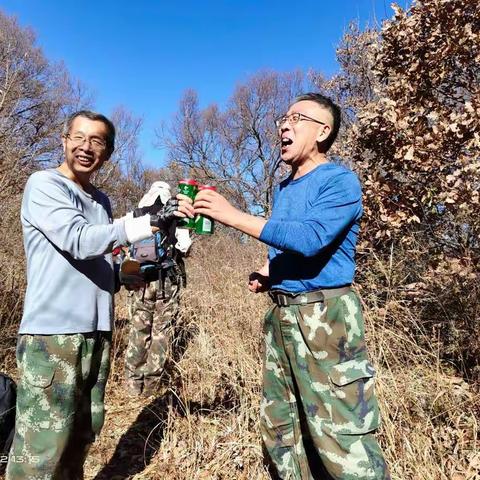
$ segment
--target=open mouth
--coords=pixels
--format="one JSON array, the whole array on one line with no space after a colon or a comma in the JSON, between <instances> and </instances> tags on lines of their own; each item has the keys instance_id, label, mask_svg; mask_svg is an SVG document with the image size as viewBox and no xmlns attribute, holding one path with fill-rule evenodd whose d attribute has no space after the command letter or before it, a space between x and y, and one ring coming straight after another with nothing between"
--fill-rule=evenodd
<instances>
[{"instance_id":1,"label":"open mouth","mask_svg":"<svg viewBox=\"0 0 480 480\"><path fill-rule=\"evenodd\" d=\"M77 155L76 158L79 163L84 166L89 166L93 163L94 159L93 158L82 155Z\"/></svg>"},{"instance_id":2,"label":"open mouth","mask_svg":"<svg viewBox=\"0 0 480 480\"><path fill-rule=\"evenodd\" d=\"M293 142L293 140L287 137L282 137L281 141L281 145L282 151L286 150Z\"/></svg>"}]
</instances>

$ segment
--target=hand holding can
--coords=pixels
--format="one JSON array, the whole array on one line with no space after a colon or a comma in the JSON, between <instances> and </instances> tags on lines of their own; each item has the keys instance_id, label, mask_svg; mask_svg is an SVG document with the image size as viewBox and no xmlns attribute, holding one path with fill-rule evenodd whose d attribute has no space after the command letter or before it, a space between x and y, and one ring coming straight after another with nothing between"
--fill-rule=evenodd
<instances>
[{"instance_id":1,"label":"hand holding can","mask_svg":"<svg viewBox=\"0 0 480 480\"><path fill-rule=\"evenodd\" d=\"M198 191L198 184L195 180L191 179L181 179L178 184L178 192L182 194L187 196L193 200L194 200L196 195ZM178 222L180 227L192 229L196 228L195 218L186 218Z\"/></svg>"},{"instance_id":2,"label":"hand holding can","mask_svg":"<svg viewBox=\"0 0 480 480\"><path fill-rule=\"evenodd\" d=\"M214 220L209 217L202 215L198 214L195 218L195 230L196 234L209 235L213 234L214 230ZM209 185L198 185L198 191L205 190L209 190L216 191L216 187Z\"/></svg>"}]
</instances>

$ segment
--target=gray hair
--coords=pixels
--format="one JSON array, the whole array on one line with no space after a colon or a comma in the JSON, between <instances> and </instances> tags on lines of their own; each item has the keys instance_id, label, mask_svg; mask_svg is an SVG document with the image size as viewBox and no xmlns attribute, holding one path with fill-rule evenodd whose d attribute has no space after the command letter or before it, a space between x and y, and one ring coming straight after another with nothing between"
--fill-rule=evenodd
<instances>
[{"instance_id":1,"label":"gray hair","mask_svg":"<svg viewBox=\"0 0 480 480\"><path fill-rule=\"evenodd\" d=\"M94 121L99 121L105 124L108 131L106 141L107 141L107 145L113 152L115 141L115 128L112 122L105 116L101 114L91 111L87 110L81 110L72 114L65 120L62 133L64 136L68 134L70 130L72 124L76 117L84 117Z\"/></svg>"}]
</instances>

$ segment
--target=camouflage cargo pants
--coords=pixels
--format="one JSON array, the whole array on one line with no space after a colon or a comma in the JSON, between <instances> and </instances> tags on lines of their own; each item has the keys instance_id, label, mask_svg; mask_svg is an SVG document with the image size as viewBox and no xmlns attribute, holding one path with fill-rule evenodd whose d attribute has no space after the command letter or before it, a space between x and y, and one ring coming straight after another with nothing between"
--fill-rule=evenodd
<instances>
[{"instance_id":1,"label":"camouflage cargo pants","mask_svg":"<svg viewBox=\"0 0 480 480\"><path fill-rule=\"evenodd\" d=\"M159 282L152 282L147 287L142 301L143 291L135 292L132 297L131 324L125 360L125 373L126 383L131 393L140 394L142 390L153 391L161 376L171 348L172 335L179 306L179 286L172 283L166 278L164 289L159 288Z\"/></svg>"},{"instance_id":2,"label":"camouflage cargo pants","mask_svg":"<svg viewBox=\"0 0 480 480\"><path fill-rule=\"evenodd\" d=\"M20 335L17 348L17 361L20 379L18 383L15 434L7 468L7 479L12 480L75 480L83 478L83 465L89 446L100 432L104 421L104 396L110 363L111 332L97 332L85 334L48 335Z\"/></svg>"},{"instance_id":3,"label":"camouflage cargo pants","mask_svg":"<svg viewBox=\"0 0 480 480\"><path fill-rule=\"evenodd\" d=\"M390 478L381 450L372 432L379 427L380 420L377 402L374 391L374 370L367 358L364 337L364 327L360 304L357 295L353 292L321 302L283 307L274 306L266 313L264 330L266 346L263 375L264 392L261 407L261 427L262 437L275 475L284 480L303 480L332 478L336 480L384 480Z\"/></svg>"}]
</instances>

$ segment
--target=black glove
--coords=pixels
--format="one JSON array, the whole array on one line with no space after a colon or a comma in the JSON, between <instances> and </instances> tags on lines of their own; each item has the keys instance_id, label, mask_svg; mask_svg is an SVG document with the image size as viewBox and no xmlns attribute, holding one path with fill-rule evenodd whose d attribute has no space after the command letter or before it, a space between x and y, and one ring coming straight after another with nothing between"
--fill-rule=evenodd
<instances>
[{"instance_id":1,"label":"black glove","mask_svg":"<svg viewBox=\"0 0 480 480\"><path fill-rule=\"evenodd\" d=\"M175 222L179 218L173 213L178 210L179 205L179 201L174 198L170 198L166 203L162 210L160 214L151 214L150 221L151 226L157 227L161 230L165 231L169 229L173 222Z\"/></svg>"},{"instance_id":2,"label":"black glove","mask_svg":"<svg viewBox=\"0 0 480 480\"><path fill-rule=\"evenodd\" d=\"M152 215L156 215L160 214L164 206L159 195L151 206L142 207L140 208L136 208L133 212L133 216L134 218L142 216L148 214Z\"/></svg>"},{"instance_id":3,"label":"black glove","mask_svg":"<svg viewBox=\"0 0 480 480\"><path fill-rule=\"evenodd\" d=\"M270 287L270 278L267 276L261 274L257 271L253 271L249 276L249 282L252 282L256 280L261 283L264 288L269 289Z\"/></svg>"}]
</instances>

